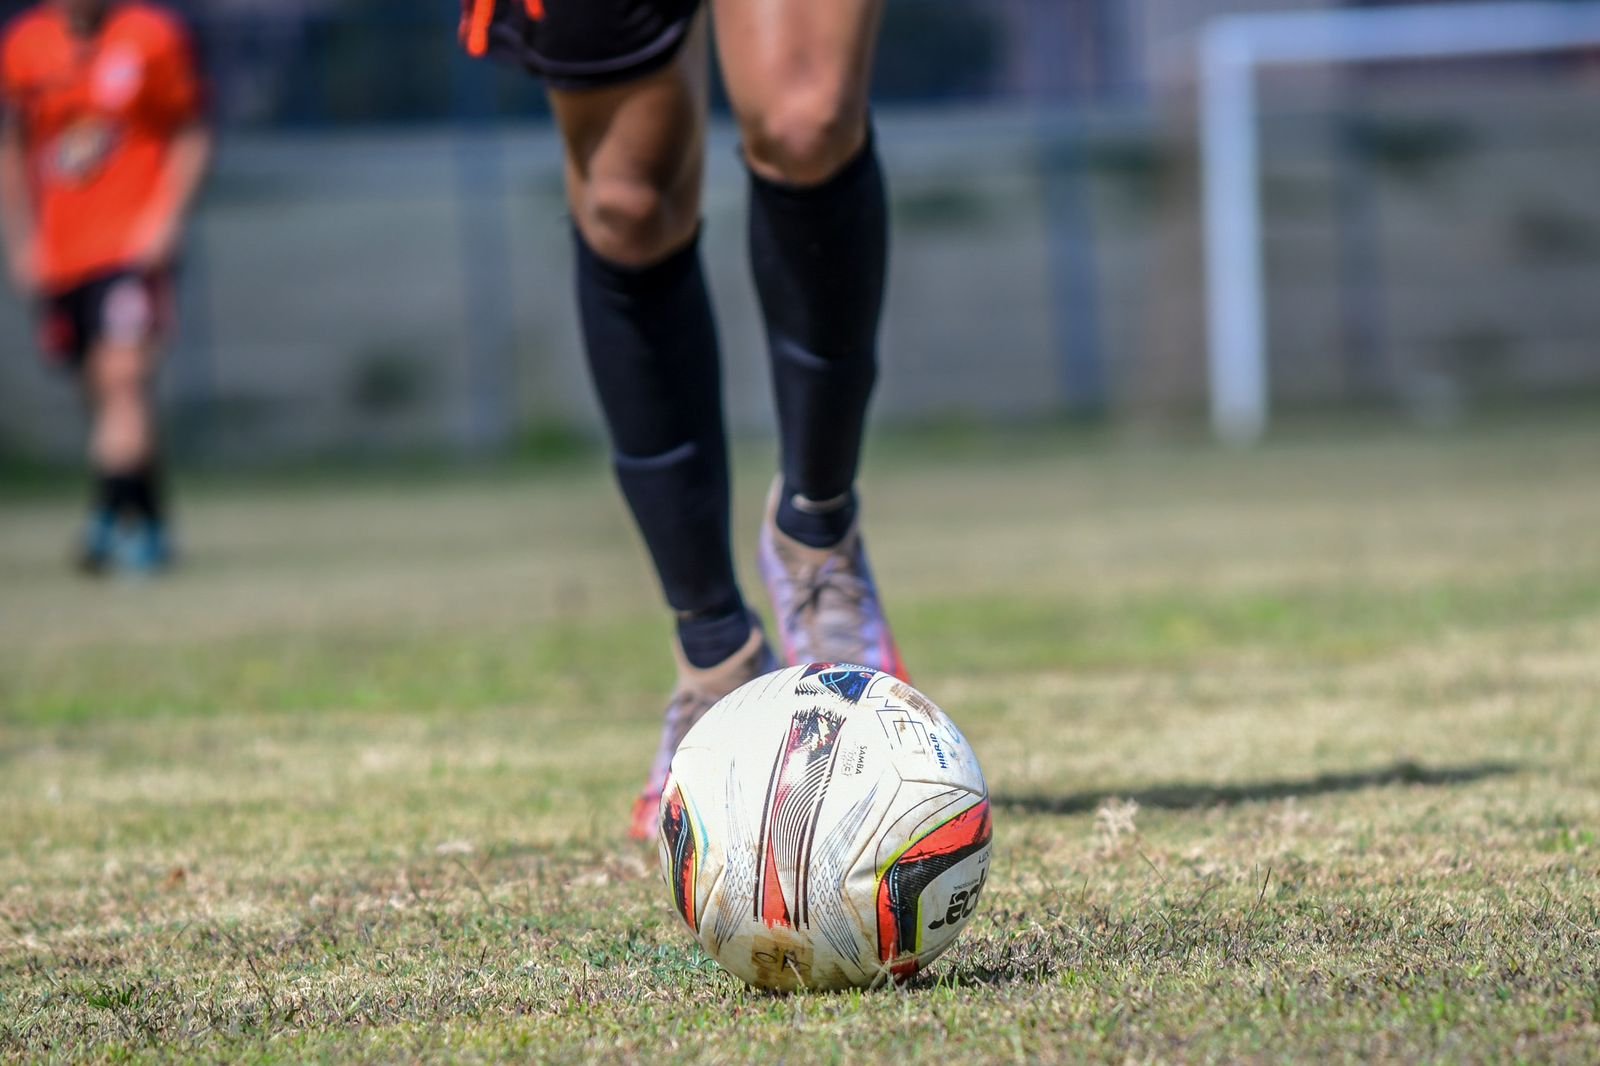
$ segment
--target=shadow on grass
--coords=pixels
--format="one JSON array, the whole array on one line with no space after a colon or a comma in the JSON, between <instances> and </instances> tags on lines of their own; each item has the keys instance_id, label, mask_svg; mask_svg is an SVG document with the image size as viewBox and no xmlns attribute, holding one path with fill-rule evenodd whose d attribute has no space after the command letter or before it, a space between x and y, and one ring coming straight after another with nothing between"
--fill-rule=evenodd
<instances>
[{"instance_id":1,"label":"shadow on grass","mask_svg":"<svg viewBox=\"0 0 1600 1066\"><path fill-rule=\"evenodd\" d=\"M1207 960L1271 959L1300 949L1296 938L1326 935L1321 923L1302 928L1278 919L1270 902L1263 907L1270 869L1261 883L1260 897L1223 900L1211 896L1214 885L1201 880L1153 904L1125 911L1085 900L1058 899L1020 903L986 900L986 919L1008 935L982 937L946 965L918 977L911 986L985 987L1049 982L1069 971L1101 971L1106 965L1199 966ZM1364 771L1230 785L1173 785L1122 792L1100 791L1061 795L995 795L996 806L1025 813L1072 814L1093 812L1108 795L1128 796L1148 808L1182 811L1253 802L1343 793L1392 785L1455 786L1515 773L1523 767L1507 761L1488 761L1428 768L1408 760ZM1354 926L1369 930L1383 927L1382 913L1351 904Z\"/></svg>"},{"instance_id":2,"label":"shadow on grass","mask_svg":"<svg viewBox=\"0 0 1600 1066\"><path fill-rule=\"evenodd\" d=\"M1127 791L1108 789L1078 792L1057 796L1042 794L996 794L991 801L1001 809L1034 814L1072 814L1093 813L1105 799L1115 796L1133 799L1143 808L1182 811L1260 801L1310 797L1400 784L1438 786L1460 785L1516 772L1520 765L1501 761L1486 761L1432 769L1410 761L1398 761L1390 765L1366 771L1323 774L1300 780L1283 779L1224 785L1174 785Z\"/></svg>"}]
</instances>

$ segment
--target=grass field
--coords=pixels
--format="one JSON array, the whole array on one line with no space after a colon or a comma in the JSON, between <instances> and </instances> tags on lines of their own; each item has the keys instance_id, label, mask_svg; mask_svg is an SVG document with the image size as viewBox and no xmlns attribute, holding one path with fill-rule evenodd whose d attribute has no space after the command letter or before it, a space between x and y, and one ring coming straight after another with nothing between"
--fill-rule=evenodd
<instances>
[{"instance_id":1,"label":"grass field","mask_svg":"<svg viewBox=\"0 0 1600 1066\"><path fill-rule=\"evenodd\" d=\"M11 496L0 507L0 1057L106 1060L930 1061L1143 1060L1596 1060L1600 1047L1600 423L1576 417L1425 436L1328 429L1245 455L1160 443L1118 445L1061 434L885 438L866 481L877 564L918 682L960 720L985 763L997 805L995 865L981 910L951 955L906 991L779 998L746 990L697 953L669 905L652 857L622 835L669 676L664 627L641 555L598 464L427 478L192 484L183 511L191 565L161 585L81 584L58 564L76 499ZM744 455L740 503L747 534L764 480L762 455Z\"/></svg>"}]
</instances>

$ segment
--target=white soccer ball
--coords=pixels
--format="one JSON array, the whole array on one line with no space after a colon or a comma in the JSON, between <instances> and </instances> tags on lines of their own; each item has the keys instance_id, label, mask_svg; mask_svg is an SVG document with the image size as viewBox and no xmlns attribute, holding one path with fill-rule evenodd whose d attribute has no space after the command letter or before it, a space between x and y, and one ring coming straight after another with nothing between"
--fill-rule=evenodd
<instances>
[{"instance_id":1,"label":"white soccer ball","mask_svg":"<svg viewBox=\"0 0 1600 1066\"><path fill-rule=\"evenodd\" d=\"M817 663L782 670L751 681L717 703L685 737L674 758L661 806L658 855L674 904L706 951L724 967L752 985L779 990L861 987L907 978L945 952L974 913L990 867L991 817L987 789L977 758L956 725L922 693L893 676L854 665Z\"/></svg>"}]
</instances>

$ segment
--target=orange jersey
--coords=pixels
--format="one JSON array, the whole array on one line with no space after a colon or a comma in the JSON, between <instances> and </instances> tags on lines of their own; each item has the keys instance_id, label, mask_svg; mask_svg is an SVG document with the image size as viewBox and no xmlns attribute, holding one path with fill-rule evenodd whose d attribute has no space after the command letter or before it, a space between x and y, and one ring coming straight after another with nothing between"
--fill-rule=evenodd
<instances>
[{"instance_id":1,"label":"orange jersey","mask_svg":"<svg viewBox=\"0 0 1600 1066\"><path fill-rule=\"evenodd\" d=\"M37 222L41 281L47 289L60 289L123 266L139 253L135 243L148 212L162 209L167 155L174 136L200 118L203 93L188 34L173 14L139 0L114 0L92 39L75 38L64 15L51 3L42 3L13 21L0 48L0 91L21 129Z\"/></svg>"}]
</instances>

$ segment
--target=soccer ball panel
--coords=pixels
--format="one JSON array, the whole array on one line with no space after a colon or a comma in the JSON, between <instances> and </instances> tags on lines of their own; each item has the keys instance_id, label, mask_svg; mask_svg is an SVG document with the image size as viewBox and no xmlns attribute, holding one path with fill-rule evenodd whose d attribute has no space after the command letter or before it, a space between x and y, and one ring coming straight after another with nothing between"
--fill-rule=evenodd
<instances>
[{"instance_id":1,"label":"soccer ball panel","mask_svg":"<svg viewBox=\"0 0 1600 1066\"><path fill-rule=\"evenodd\" d=\"M698 931L703 902L699 889L700 854L705 836L704 827L698 825L692 802L679 787L669 784L663 795L660 829L658 840L662 868L666 876L675 907L694 933Z\"/></svg>"},{"instance_id":2,"label":"soccer ball panel","mask_svg":"<svg viewBox=\"0 0 1600 1066\"><path fill-rule=\"evenodd\" d=\"M945 783L981 792L985 790L984 779L975 754L957 726L936 704L911 686L890 675L879 674L863 695L860 706L871 711L877 719L898 772L903 779Z\"/></svg>"},{"instance_id":3,"label":"soccer ball panel","mask_svg":"<svg viewBox=\"0 0 1600 1066\"><path fill-rule=\"evenodd\" d=\"M992 826L988 797L954 789L926 791L926 795L890 825L880 839L876 867L877 937L882 961L905 977L943 952L974 911L988 867Z\"/></svg>"}]
</instances>

